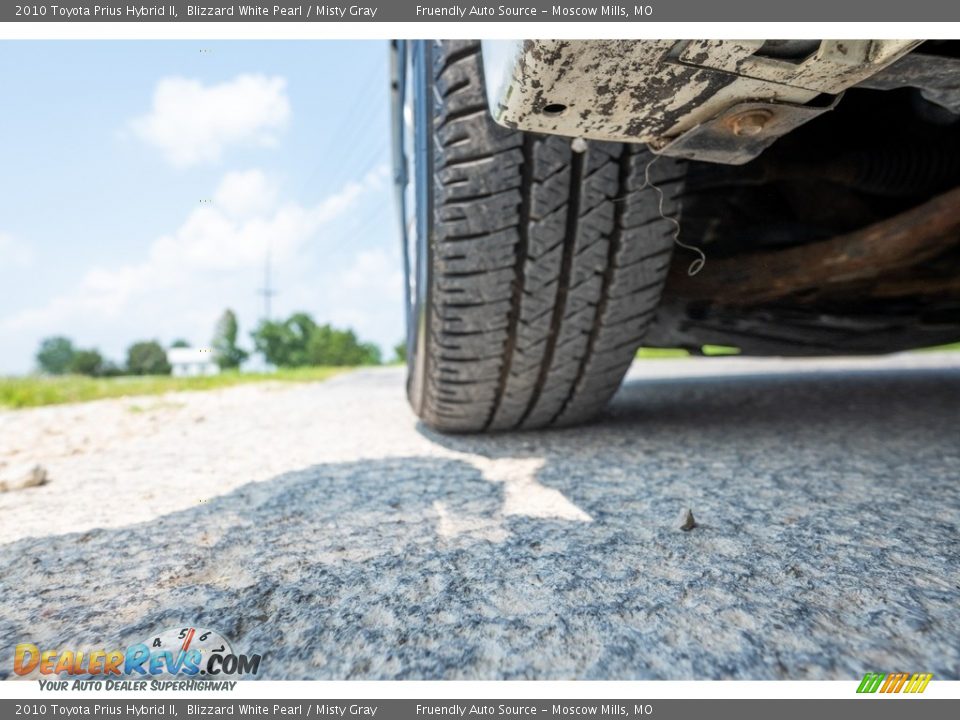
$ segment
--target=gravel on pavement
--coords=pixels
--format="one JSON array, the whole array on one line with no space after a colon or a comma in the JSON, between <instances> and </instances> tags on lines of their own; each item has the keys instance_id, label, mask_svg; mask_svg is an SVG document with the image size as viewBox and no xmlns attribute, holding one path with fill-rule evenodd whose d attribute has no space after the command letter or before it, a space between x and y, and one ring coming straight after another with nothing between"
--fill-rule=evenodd
<instances>
[{"instance_id":1,"label":"gravel on pavement","mask_svg":"<svg viewBox=\"0 0 960 720\"><path fill-rule=\"evenodd\" d=\"M604 418L587 427L491 436L440 436L419 425L405 403L401 368L356 371L319 384L243 386L220 391L0 412L0 480L42 467L45 481L0 492L0 677L14 678L9 660L15 642L67 648L126 647L166 627L193 625L218 629L243 651L262 654L261 679L858 679L869 672L924 671L944 680L960 677L960 355L916 354L876 360L787 361L734 358L638 362Z\"/></svg>"}]
</instances>

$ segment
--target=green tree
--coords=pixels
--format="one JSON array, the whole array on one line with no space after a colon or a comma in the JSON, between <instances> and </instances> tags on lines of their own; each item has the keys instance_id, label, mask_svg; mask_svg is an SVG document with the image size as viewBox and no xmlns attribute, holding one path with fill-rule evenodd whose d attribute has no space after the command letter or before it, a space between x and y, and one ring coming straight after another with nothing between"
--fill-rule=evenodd
<instances>
[{"instance_id":1,"label":"green tree","mask_svg":"<svg viewBox=\"0 0 960 720\"><path fill-rule=\"evenodd\" d=\"M362 361L358 364L365 365L378 365L382 363L382 356L380 347L374 343L360 343L359 346L361 352L360 356Z\"/></svg>"},{"instance_id":2,"label":"green tree","mask_svg":"<svg viewBox=\"0 0 960 720\"><path fill-rule=\"evenodd\" d=\"M190 343L184 339L179 338L170 343L170 348L187 348L191 347Z\"/></svg>"},{"instance_id":3,"label":"green tree","mask_svg":"<svg viewBox=\"0 0 960 720\"><path fill-rule=\"evenodd\" d=\"M318 327L310 315L302 312L293 313L284 323L286 346L286 351L289 358L289 365L295 367L306 366L317 363L311 362L308 347L312 337L317 333Z\"/></svg>"},{"instance_id":4,"label":"green tree","mask_svg":"<svg viewBox=\"0 0 960 720\"><path fill-rule=\"evenodd\" d=\"M407 359L407 345L406 341L402 341L393 347L394 352L394 362L405 363Z\"/></svg>"},{"instance_id":5,"label":"green tree","mask_svg":"<svg viewBox=\"0 0 960 720\"><path fill-rule=\"evenodd\" d=\"M336 329L327 324L318 326L307 313L293 313L286 321L263 321L252 334L257 352L262 353L267 361L280 367L296 367L314 365L343 366L380 364L380 349L374 344L360 342L353 331Z\"/></svg>"},{"instance_id":6,"label":"green tree","mask_svg":"<svg viewBox=\"0 0 960 720\"><path fill-rule=\"evenodd\" d=\"M299 367L311 364L307 352L308 345L317 328L316 324L308 314L300 312L292 314L286 321L262 321L258 327L252 334L256 350L264 355L265 359L270 363L280 367Z\"/></svg>"},{"instance_id":7,"label":"green tree","mask_svg":"<svg viewBox=\"0 0 960 720\"><path fill-rule=\"evenodd\" d=\"M106 368L105 360L99 351L95 349L78 349L74 353L71 359L68 369L70 373L95 377L103 375Z\"/></svg>"},{"instance_id":8,"label":"green tree","mask_svg":"<svg viewBox=\"0 0 960 720\"><path fill-rule=\"evenodd\" d=\"M45 373L55 375L65 374L69 371L71 362L76 351L70 339L60 336L43 339L35 357L40 370Z\"/></svg>"},{"instance_id":9,"label":"green tree","mask_svg":"<svg viewBox=\"0 0 960 720\"><path fill-rule=\"evenodd\" d=\"M327 324L320 326L316 326L309 338L307 348L308 365L343 366L371 365L380 363L380 351L378 347L369 343L361 343L352 330L339 330Z\"/></svg>"},{"instance_id":10,"label":"green tree","mask_svg":"<svg viewBox=\"0 0 960 720\"><path fill-rule=\"evenodd\" d=\"M110 360L104 360L98 376L105 377L115 377L125 375L125 368L118 364Z\"/></svg>"},{"instance_id":11,"label":"green tree","mask_svg":"<svg viewBox=\"0 0 960 720\"><path fill-rule=\"evenodd\" d=\"M134 375L170 375L171 367L167 359L167 354L158 341L142 341L133 344L128 348L126 365L128 373Z\"/></svg>"},{"instance_id":12,"label":"green tree","mask_svg":"<svg viewBox=\"0 0 960 720\"><path fill-rule=\"evenodd\" d=\"M238 322L235 314L232 310L226 309L216 324L212 345L215 355L215 359L221 369L236 369L248 358L248 353L237 345L238 329Z\"/></svg>"},{"instance_id":13,"label":"green tree","mask_svg":"<svg viewBox=\"0 0 960 720\"><path fill-rule=\"evenodd\" d=\"M268 363L278 366L287 366L287 357L286 346L287 339L283 323L263 319L250 335L253 341L255 352L260 353Z\"/></svg>"}]
</instances>

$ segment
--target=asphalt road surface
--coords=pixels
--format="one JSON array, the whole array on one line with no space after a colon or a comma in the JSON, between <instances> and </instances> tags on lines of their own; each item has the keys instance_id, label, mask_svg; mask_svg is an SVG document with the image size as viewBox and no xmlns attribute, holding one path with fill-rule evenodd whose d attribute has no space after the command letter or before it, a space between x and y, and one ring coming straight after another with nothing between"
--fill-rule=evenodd
<instances>
[{"instance_id":1,"label":"asphalt road surface","mask_svg":"<svg viewBox=\"0 0 960 720\"><path fill-rule=\"evenodd\" d=\"M214 627L232 640L234 649L263 655L260 677L271 679L708 679L858 679L866 672L933 672L936 679L960 678L960 355L904 355L878 361L650 361L637 364L603 420L586 428L488 437L440 437L418 425L403 399L401 369L361 371L315 385L272 385L0 413L0 479L39 462L49 474L48 484L0 492L0 676L10 677L13 643L67 648L126 647L171 626ZM691 509L699 526L680 530L685 510Z\"/></svg>"}]
</instances>

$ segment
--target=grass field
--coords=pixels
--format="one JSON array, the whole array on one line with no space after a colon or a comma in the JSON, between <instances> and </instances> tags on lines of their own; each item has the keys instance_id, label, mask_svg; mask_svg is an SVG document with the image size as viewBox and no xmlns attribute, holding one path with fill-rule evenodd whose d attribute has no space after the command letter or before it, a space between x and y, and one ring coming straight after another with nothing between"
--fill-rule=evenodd
<instances>
[{"instance_id":1,"label":"grass field","mask_svg":"<svg viewBox=\"0 0 960 720\"><path fill-rule=\"evenodd\" d=\"M185 378L166 376L126 376L111 378L93 378L82 376L42 376L0 377L0 408L16 409L130 396L155 395L171 392L210 390L238 385L268 381L281 382L311 382L322 381L353 368L335 367L306 367L308 368L281 369L273 373L246 373L228 372L213 376ZM642 348L637 351L637 359L677 359L690 357L689 353L683 349ZM738 349L719 346L705 346L701 351L706 355L723 355L738 354ZM960 351L959 343L917 351Z\"/></svg>"},{"instance_id":2,"label":"grass field","mask_svg":"<svg viewBox=\"0 0 960 720\"><path fill-rule=\"evenodd\" d=\"M636 359L662 359L683 358L692 357L687 350L678 348L666 348L642 347L637 350ZM706 356L713 356L736 355L740 353L739 349L732 347L713 345L706 345L701 348L702 354Z\"/></svg>"},{"instance_id":3,"label":"grass field","mask_svg":"<svg viewBox=\"0 0 960 720\"><path fill-rule=\"evenodd\" d=\"M274 373L246 373L228 372L213 376L181 378L166 376L127 376L111 378L93 378L82 376L44 376L0 377L0 408L24 408L111 398L144 395L156 395L171 392L210 390L244 384L267 381L284 382L312 382L324 380L352 368L332 367L310 367L306 368L282 369Z\"/></svg>"},{"instance_id":4,"label":"grass field","mask_svg":"<svg viewBox=\"0 0 960 720\"><path fill-rule=\"evenodd\" d=\"M920 349L916 352L943 352L948 351L955 352L960 351L960 343L954 343L950 344Z\"/></svg>"},{"instance_id":5,"label":"grass field","mask_svg":"<svg viewBox=\"0 0 960 720\"><path fill-rule=\"evenodd\" d=\"M665 348L643 347L637 350L636 359L660 359L683 358L692 357L687 350L676 348ZM734 347L711 345L704 345L701 349L702 354L706 356L723 356L740 354L739 349ZM955 352L960 351L960 343L943 345L919 349L912 352Z\"/></svg>"}]
</instances>

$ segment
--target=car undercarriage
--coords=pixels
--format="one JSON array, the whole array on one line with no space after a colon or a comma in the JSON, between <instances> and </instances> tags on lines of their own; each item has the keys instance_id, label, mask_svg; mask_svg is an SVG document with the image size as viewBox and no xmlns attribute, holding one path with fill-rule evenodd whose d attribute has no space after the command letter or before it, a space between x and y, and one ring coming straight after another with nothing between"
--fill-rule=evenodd
<instances>
[{"instance_id":1,"label":"car undercarriage","mask_svg":"<svg viewBox=\"0 0 960 720\"><path fill-rule=\"evenodd\" d=\"M643 140L663 155L686 158L689 167L676 209L679 242L657 315L644 344L698 351L703 345L733 345L746 354L799 355L881 353L954 342L960 337L960 64L960 42L785 40L781 41L564 41L526 46L507 80L490 92L495 116L511 127L606 139ZM702 251L705 262L697 274L686 272L696 258L685 245ZM509 62L493 56L487 71L499 74Z\"/></svg>"}]
</instances>

